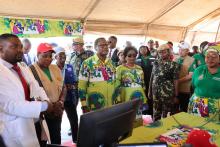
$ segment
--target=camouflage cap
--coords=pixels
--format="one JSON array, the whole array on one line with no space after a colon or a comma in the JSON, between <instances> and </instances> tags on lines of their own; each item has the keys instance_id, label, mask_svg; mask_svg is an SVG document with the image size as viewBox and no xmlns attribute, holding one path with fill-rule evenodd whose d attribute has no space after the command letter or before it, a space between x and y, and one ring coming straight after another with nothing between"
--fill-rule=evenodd
<instances>
[{"instance_id":1,"label":"camouflage cap","mask_svg":"<svg viewBox=\"0 0 220 147\"><path fill-rule=\"evenodd\" d=\"M73 44L84 44L84 41L82 37L75 37L77 38L73 38Z\"/></svg>"},{"instance_id":2,"label":"camouflage cap","mask_svg":"<svg viewBox=\"0 0 220 147\"><path fill-rule=\"evenodd\" d=\"M164 44L160 45L157 49L157 51L166 50L166 49L170 49L170 46L167 44Z\"/></svg>"}]
</instances>

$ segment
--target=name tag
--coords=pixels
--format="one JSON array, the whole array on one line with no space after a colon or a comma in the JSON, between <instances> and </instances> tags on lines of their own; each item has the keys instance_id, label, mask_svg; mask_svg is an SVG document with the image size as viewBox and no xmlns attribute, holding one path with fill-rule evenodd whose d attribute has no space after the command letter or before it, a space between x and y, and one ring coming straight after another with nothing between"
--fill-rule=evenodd
<instances>
[{"instance_id":1,"label":"name tag","mask_svg":"<svg viewBox=\"0 0 220 147\"><path fill-rule=\"evenodd\" d=\"M70 72L72 71L72 68L71 69L70 67L66 69Z\"/></svg>"},{"instance_id":2,"label":"name tag","mask_svg":"<svg viewBox=\"0 0 220 147\"><path fill-rule=\"evenodd\" d=\"M204 74L200 75L198 79L201 80L202 80L204 76L202 75Z\"/></svg>"},{"instance_id":3,"label":"name tag","mask_svg":"<svg viewBox=\"0 0 220 147\"><path fill-rule=\"evenodd\" d=\"M218 77L213 77L213 80L220 81L220 78Z\"/></svg>"}]
</instances>

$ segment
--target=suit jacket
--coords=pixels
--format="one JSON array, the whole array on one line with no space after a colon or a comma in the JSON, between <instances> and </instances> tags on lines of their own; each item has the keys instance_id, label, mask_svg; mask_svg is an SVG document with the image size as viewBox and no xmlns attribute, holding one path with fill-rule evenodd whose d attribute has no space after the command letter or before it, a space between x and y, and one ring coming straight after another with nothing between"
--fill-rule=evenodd
<instances>
[{"instance_id":1,"label":"suit jacket","mask_svg":"<svg viewBox=\"0 0 220 147\"><path fill-rule=\"evenodd\" d=\"M119 56L118 58L117 54L119 50L116 48L116 49L113 53L111 59L116 66L119 61Z\"/></svg>"},{"instance_id":2,"label":"suit jacket","mask_svg":"<svg viewBox=\"0 0 220 147\"><path fill-rule=\"evenodd\" d=\"M0 121L3 123L4 127L1 134L4 140L7 147L39 147L38 139L37 138L33 118L39 118L41 110L42 103L37 101L30 102L25 100L25 96L23 88L20 80L19 79L8 66L11 64L6 65L4 60L0 59ZM43 89L39 86L37 82L28 68L25 64L18 64L24 77L28 84L30 89L30 96L35 98L39 98L42 100L48 100L47 96Z\"/></svg>"},{"instance_id":3,"label":"suit jacket","mask_svg":"<svg viewBox=\"0 0 220 147\"><path fill-rule=\"evenodd\" d=\"M29 58L30 61L28 63L28 61L25 57L25 55L23 55L22 60L22 62L26 63L27 66L28 64L28 66L32 64L32 62L30 56L28 54Z\"/></svg>"}]
</instances>

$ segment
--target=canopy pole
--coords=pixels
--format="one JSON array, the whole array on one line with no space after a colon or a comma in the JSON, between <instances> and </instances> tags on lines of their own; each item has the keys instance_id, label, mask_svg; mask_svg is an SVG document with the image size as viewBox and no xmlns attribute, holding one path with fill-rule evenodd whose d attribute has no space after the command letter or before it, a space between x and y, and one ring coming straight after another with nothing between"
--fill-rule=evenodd
<instances>
[{"instance_id":1,"label":"canopy pole","mask_svg":"<svg viewBox=\"0 0 220 147\"><path fill-rule=\"evenodd\" d=\"M217 40L217 39L219 31L220 25L220 21L219 23L216 34L215 39L215 43Z\"/></svg>"},{"instance_id":2,"label":"canopy pole","mask_svg":"<svg viewBox=\"0 0 220 147\"><path fill-rule=\"evenodd\" d=\"M94 11L94 10L100 2L101 0L95 0L95 2L91 5L91 7L90 7L90 4L86 8L84 11L87 11L87 9L89 9L89 11L85 15L84 17L82 16L83 19L84 21L87 21L88 16ZM82 14L85 13L83 12ZM93 2L91 1L91 2ZM90 8L89 7L90 7Z\"/></svg>"},{"instance_id":3,"label":"canopy pole","mask_svg":"<svg viewBox=\"0 0 220 147\"><path fill-rule=\"evenodd\" d=\"M173 9L175 8L185 0L175 0L171 1L171 2L167 4L168 5L162 8L164 9L160 12L159 12L158 16L156 13L156 15L152 20L148 21L148 24L151 24L163 16L169 12Z\"/></svg>"},{"instance_id":4,"label":"canopy pole","mask_svg":"<svg viewBox=\"0 0 220 147\"><path fill-rule=\"evenodd\" d=\"M184 41L186 37L186 35L188 32L188 27L184 27L184 31L183 29L181 36L181 40L180 41L184 40L182 41Z\"/></svg>"},{"instance_id":5,"label":"canopy pole","mask_svg":"<svg viewBox=\"0 0 220 147\"><path fill-rule=\"evenodd\" d=\"M193 36L190 43L192 46L195 40L196 34L197 36L197 32L196 30L193 34Z\"/></svg>"},{"instance_id":6,"label":"canopy pole","mask_svg":"<svg viewBox=\"0 0 220 147\"><path fill-rule=\"evenodd\" d=\"M149 26L149 24L145 24L144 29L144 43L145 43L147 38Z\"/></svg>"}]
</instances>

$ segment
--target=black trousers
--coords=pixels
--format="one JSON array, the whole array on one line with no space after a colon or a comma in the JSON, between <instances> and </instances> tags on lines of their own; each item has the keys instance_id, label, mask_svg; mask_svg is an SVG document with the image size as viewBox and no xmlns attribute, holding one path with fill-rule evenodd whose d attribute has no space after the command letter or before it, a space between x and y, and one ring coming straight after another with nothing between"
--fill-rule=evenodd
<instances>
[{"instance_id":1,"label":"black trousers","mask_svg":"<svg viewBox=\"0 0 220 147\"><path fill-rule=\"evenodd\" d=\"M145 111L143 111L144 116L145 115L149 115L153 116L153 100L151 99L147 99L148 107L149 108Z\"/></svg>"},{"instance_id":2,"label":"black trousers","mask_svg":"<svg viewBox=\"0 0 220 147\"><path fill-rule=\"evenodd\" d=\"M66 101L64 103L64 108L66 112L67 116L68 117L71 128L72 136L72 141L75 142L77 141L78 125L78 117L76 107L73 103L74 102Z\"/></svg>"},{"instance_id":3,"label":"black trousers","mask_svg":"<svg viewBox=\"0 0 220 147\"><path fill-rule=\"evenodd\" d=\"M62 118L57 118L59 117L53 118L49 117L45 116L45 117L48 127L50 134L51 144L56 144L60 145L61 143L61 126Z\"/></svg>"},{"instance_id":4,"label":"black trousers","mask_svg":"<svg viewBox=\"0 0 220 147\"><path fill-rule=\"evenodd\" d=\"M187 112L189 100L191 96L191 94L189 93L179 93L178 97L179 101L179 107L181 112Z\"/></svg>"}]
</instances>

